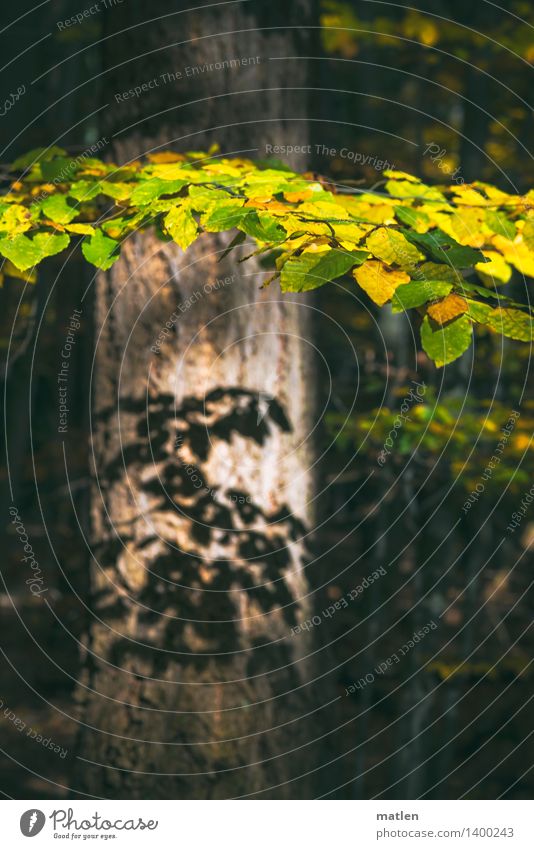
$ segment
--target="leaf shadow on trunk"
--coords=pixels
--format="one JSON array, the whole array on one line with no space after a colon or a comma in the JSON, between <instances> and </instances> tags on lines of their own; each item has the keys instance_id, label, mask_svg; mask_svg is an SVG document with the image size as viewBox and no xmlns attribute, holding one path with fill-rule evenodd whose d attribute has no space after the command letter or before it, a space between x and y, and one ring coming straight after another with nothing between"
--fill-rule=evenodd
<instances>
[{"instance_id":1,"label":"leaf shadow on trunk","mask_svg":"<svg viewBox=\"0 0 534 849\"><path fill-rule=\"evenodd\" d=\"M121 415L134 416L136 436L97 473L108 490L130 476L137 476L137 484L148 505L141 516L111 530L109 538L95 542L94 557L103 567L120 562L126 548L144 564L142 583L133 590L117 565L113 572L113 582L93 595L93 611L101 620L119 623L135 613L139 638L123 636L114 641L109 661L119 667L136 665L135 658L152 675L161 675L185 653L187 665L201 670L216 657L221 669L232 662L233 653L243 648L238 598L240 593L246 593L246 605L257 617L277 609L288 631L297 622L298 604L286 578L292 563L290 546L306 536L307 528L284 503L274 512L267 512L248 491L216 485L210 487L205 467L215 443L232 441L235 435L263 447L275 427L288 434L293 429L279 400L239 387L219 387L202 397L188 396L177 409L173 394L161 394L152 399L127 399L120 402ZM278 641L275 653L266 635L251 639L248 675L276 663L292 666L283 641ZM175 539L152 533L139 535L139 525L147 529L152 517L170 514L187 526L187 545L178 546ZM118 410L106 407L98 415L109 427ZM146 468L155 472L147 478ZM146 472L139 485L139 474Z\"/></svg>"}]
</instances>

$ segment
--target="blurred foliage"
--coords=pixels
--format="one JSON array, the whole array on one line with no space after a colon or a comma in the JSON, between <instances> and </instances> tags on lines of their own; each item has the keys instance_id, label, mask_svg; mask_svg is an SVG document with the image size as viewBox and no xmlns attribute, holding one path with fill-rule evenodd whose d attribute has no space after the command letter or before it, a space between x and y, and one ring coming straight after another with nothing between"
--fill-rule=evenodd
<instances>
[{"instance_id":1,"label":"blurred foliage","mask_svg":"<svg viewBox=\"0 0 534 849\"><path fill-rule=\"evenodd\" d=\"M485 179L514 186L532 185L534 164L530 150L533 126L530 98L533 81L534 46L532 5L522 0L511 0L504 9L489 3L466 4L456 0L431 0L420 10L401 5L376 2L351 3L323 0L321 17L323 48L332 59L325 73L332 90L361 91L365 79L364 101L356 110L365 120L365 125L381 133L380 157L394 158L396 165L428 178L444 180L459 169L466 180ZM351 171L350 164L338 156L331 164L333 173L346 176ZM433 158L424 151L433 143L443 151L440 158ZM353 126L355 109L347 109L347 119ZM369 146L370 134L363 144L366 152L377 153Z\"/></svg>"},{"instance_id":2,"label":"blurred foliage","mask_svg":"<svg viewBox=\"0 0 534 849\"><path fill-rule=\"evenodd\" d=\"M410 396L410 384L396 387L394 396L397 403L391 408L384 405L346 420L346 416L332 412L327 417L329 433L336 438L338 448L343 451L364 452L370 464L391 462L396 470L410 461L431 469L437 461L449 466L452 478L467 491L475 489L487 464L493 457L493 465L484 481L484 487L510 487L510 493L519 493L534 476L534 454L531 449L534 436L534 400L523 401L523 413L516 416L510 406L495 399L484 399L448 394L438 396L432 386L421 390L422 401L410 399L407 410L403 415L402 406Z\"/></svg>"},{"instance_id":3,"label":"blurred foliage","mask_svg":"<svg viewBox=\"0 0 534 849\"><path fill-rule=\"evenodd\" d=\"M388 14L379 14L370 18L360 17L352 4L330 0L323 0L321 22L324 48L331 53L338 53L347 58L352 58L358 54L360 46L366 42L405 50L404 41L415 42L426 47L438 46L458 57L469 61L474 47L489 47L495 61L504 49L530 62L534 62L534 44L531 25L520 17L529 18L532 13L531 3L523 2L509 3L507 11L514 12L509 17L500 19L497 27L483 31L448 18L443 14L398 6L396 16L388 8Z\"/></svg>"}]
</instances>

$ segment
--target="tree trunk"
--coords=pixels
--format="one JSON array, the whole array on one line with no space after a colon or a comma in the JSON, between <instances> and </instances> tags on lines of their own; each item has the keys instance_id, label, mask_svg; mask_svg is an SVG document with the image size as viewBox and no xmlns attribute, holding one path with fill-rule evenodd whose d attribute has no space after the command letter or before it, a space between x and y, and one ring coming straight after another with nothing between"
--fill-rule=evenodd
<instances>
[{"instance_id":1,"label":"tree trunk","mask_svg":"<svg viewBox=\"0 0 534 849\"><path fill-rule=\"evenodd\" d=\"M314 717L301 718L315 708L307 633L291 636L291 627L310 616L308 581L304 570L307 543L313 520L313 375L310 304L273 288L258 289L266 274L253 259L238 265L234 253L219 261L229 237L205 235L186 252L145 232L129 238L115 267L96 279L96 343L92 439L94 466L93 502L92 626L87 643L87 664L77 694L81 705L80 770L73 789L103 797L154 798L225 798L245 796L308 798L314 793L310 777L298 778L314 767ZM309 3L265 3L255 1L178 14L174 3L158 3L158 14L174 14L120 35L120 30L143 19L134 2L110 10L109 19L118 34L107 41L107 96L171 72L184 75L113 107L108 133L117 132L114 154L121 162L155 148L202 149L216 139L225 153L244 149L265 157L265 144L307 144L305 91L284 91L288 78L295 87L306 85L303 62L269 61L269 57L298 55L299 29L270 29L282 25L303 25L310 17ZM245 57L260 57L257 63L185 75L185 69Z\"/></svg>"}]
</instances>

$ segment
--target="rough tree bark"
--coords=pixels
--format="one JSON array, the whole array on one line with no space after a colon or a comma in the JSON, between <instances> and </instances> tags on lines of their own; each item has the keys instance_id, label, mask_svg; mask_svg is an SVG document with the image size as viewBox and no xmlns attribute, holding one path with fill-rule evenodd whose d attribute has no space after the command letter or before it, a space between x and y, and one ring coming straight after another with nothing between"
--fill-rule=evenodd
<instances>
[{"instance_id":1,"label":"rough tree bark","mask_svg":"<svg viewBox=\"0 0 534 849\"><path fill-rule=\"evenodd\" d=\"M72 789L103 797L164 798L224 798L245 796L308 798L313 794L312 777L297 778L315 766L314 718L298 719L317 706L306 634L291 636L291 627L311 615L305 566L307 536L313 522L313 465L310 435L314 419L310 304L295 297L282 297L277 288L258 289L266 274L254 260L239 264L234 253L219 261L229 237L205 236L186 253L146 232L128 239L119 263L96 279L96 338L92 440L94 467L93 502L92 628L88 637L86 669L77 692L81 707L80 770ZM224 152L244 151L265 157L267 144L307 144L306 92L286 89L306 85L304 62L269 59L301 54L312 5L305 0L284 4L256 0L178 13L176 3L158 3L160 20L119 33L143 19L142 4L128 3L109 11L110 36L106 44L106 99L113 102L107 131L116 133L113 156L122 162L155 148L203 149L216 140ZM160 81L140 96L118 101L112 96L155 78ZM205 68L244 57L259 57L253 64ZM161 74L182 74L166 82Z\"/></svg>"}]
</instances>

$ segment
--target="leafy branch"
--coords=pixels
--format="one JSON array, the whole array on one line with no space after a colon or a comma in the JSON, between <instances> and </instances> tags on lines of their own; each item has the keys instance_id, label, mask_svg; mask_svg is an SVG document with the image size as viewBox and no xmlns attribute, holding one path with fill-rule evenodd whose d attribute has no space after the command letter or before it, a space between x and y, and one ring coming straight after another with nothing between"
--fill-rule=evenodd
<instances>
[{"instance_id":1,"label":"leafy branch","mask_svg":"<svg viewBox=\"0 0 534 849\"><path fill-rule=\"evenodd\" d=\"M405 172L387 171L384 193L360 190L353 194L339 193L313 176L239 158L215 158L209 154L161 152L119 167L93 158L73 158L56 146L29 152L10 166L14 177L0 198L0 255L4 257L3 273L34 280L34 269L45 258L65 250L73 238L82 237L82 251L87 261L105 272L118 260L122 243L131 233L153 226L160 238L173 240L185 251L203 232L239 231L226 250L232 250L249 236L258 244L258 252L272 251L280 284L283 292L309 291L348 274L378 307L390 303L395 313L416 309L421 316L421 339L424 350L438 366L451 362L469 348L475 324L520 341L532 341L534 324L530 308L500 294L500 288L510 281L514 269L522 275L534 276L534 191L522 196L509 194L480 181L469 185L429 186ZM476 273L479 285L470 281Z\"/></svg>"}]
</instances>

